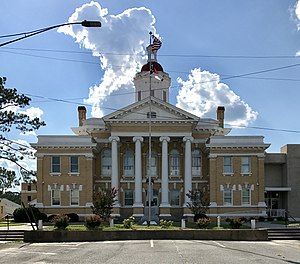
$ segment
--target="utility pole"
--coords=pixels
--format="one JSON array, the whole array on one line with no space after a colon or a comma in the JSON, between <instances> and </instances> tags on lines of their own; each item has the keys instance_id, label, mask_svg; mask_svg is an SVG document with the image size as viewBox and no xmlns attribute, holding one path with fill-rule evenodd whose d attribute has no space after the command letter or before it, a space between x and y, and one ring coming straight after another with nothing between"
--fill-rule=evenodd
<instances>
[{"instance_id":1,"label":"utility pole","mask_svg":"<svg viewBox=\"0 0 300 264\"><path fill-rule=\"evenodd\" d=\"M149 49L150 54L149 59L150 57L149 64L149 144L148 149L149 147L148 168L149 166L148 173L148 218L147 225L150 226L151 220L151 205L152 197L151 178L152 170L151 165L152 157L152 150L151 145L152 137L151 116L152 112L151 103L151 74L152 70L151 53L151 40L152 32L149 32L150 38L150 51Z\"/></svg>"}]
</instances>

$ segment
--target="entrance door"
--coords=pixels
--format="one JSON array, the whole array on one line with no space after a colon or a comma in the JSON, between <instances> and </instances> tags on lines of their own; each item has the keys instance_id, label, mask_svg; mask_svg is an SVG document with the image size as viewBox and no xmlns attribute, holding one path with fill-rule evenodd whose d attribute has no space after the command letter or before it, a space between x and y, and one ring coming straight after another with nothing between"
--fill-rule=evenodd
<instances>
[{"instance_id":1,"label":"entrance door","mask_svg":"<svg viewBox=\"0 0 300 264\"><path fill-rule=\"evenodd\" d=\"M159 210L159 206L158 191L157 189L153 189L152 191L151 200L151 220L156 221L158 221ZM144 215L148 217L149 212L148 193L146 190L146 204L144 212Z\"/></svg>"}]
</instances>

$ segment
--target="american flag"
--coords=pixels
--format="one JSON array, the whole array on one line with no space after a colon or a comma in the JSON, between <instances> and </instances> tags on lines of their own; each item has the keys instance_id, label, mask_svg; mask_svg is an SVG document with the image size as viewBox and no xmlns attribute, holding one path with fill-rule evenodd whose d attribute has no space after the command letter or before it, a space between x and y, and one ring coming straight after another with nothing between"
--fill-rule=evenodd
<instances>
[{"instance_id":1,"label":"american flag","mask_svg":"<svg viewBox=\"0 0 300 264\"><path fill-rule=\"evenodd\" d=\"M153 35L152 34L153 42L151 45L151 47L152 51L156 51L161 48L162 43L158 38Z\"/></svg>"}]
</instances>

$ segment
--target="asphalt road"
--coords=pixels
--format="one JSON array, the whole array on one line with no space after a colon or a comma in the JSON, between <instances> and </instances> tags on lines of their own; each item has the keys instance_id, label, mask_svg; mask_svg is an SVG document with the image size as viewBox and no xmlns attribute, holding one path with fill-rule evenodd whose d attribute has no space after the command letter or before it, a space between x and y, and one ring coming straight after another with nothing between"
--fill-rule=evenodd
<instances>
[{"instance_id":1,"label":"asphalt road","mask_svg":"<svg viewBox=\"0 0 300 264\"><path fill-rule=\"evenodd\" d=\"M232 264L261 263L265 264L270 263L274 264L279 263L300 263L300 241L286 241L252 242L217 241L157 240L145 240L143 241L118 241L96 242L72 243L36 243L32 244L20 243L14 243L0 244L0 263L10 264L27 263L73 263L119 263L142 264L153 263L157 264L166 263L176 264L189 263L228 263Z\"/></svg>"}]
</instances>

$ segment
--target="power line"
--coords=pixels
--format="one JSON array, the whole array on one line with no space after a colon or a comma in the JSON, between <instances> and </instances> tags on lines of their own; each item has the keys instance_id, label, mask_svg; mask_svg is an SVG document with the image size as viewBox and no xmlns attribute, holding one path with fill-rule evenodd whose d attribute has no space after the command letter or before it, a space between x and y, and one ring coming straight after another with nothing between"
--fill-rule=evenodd
<instances>
[{"instance_id":1,"label":"power line","mask_svg":"<svg viewBox=\"0 0 300 264\"><path fill-rule=\"evenodd\" d=\"M281 132L294 133L300 133L300 130L295 130L279 128L262 127L256 126L255 126L234 125L227 123L224 124L233 128L243 128L252 129L265 130ZM64 103L68 103L78 105L82 105L90 107L92 107L92 105L83 103L73 102L56 98L51 98L37 95L27 94L29 96L40 98L48 99L51 100ZM122 112L126 112L125 110L108 107L101 106L102 109L110 110L115 111ZM157 117L161 117L172 120L181 120L182 122L182 119L178 119L167 116L159 115L157 115ZM211 122L203 120L202 121L200 117L199 121L202 123L212 124ZM136 111L133 111L137 114L139 114L144 116L148 115L145 113L140 113Z\"/></svg>"},{"instance_id":2,"label":"power line","mask_svg":"<svg viewBox=\"0 0 300 264\"><path fill-rule=\"evenodd\" d=\"M291 55L266 55L268 56L262 55L214 55L194 54L159 54L158 57L179 57L184 58L182 57L189 58L220 58L241 59L299 59L300 57L299 56ZM77 54L86 54L90 56L91 52L85 51L73 51L67 50L51 49L29 48L6 48L4 49L17 50L25 50L30 51L49 52L64 53ZM99 52L99 54L104 55L125 56L145 56L145 54L123 53L103 52ZM22 34L24 33L19 33Z\"/></svg>"}]
</instances>

